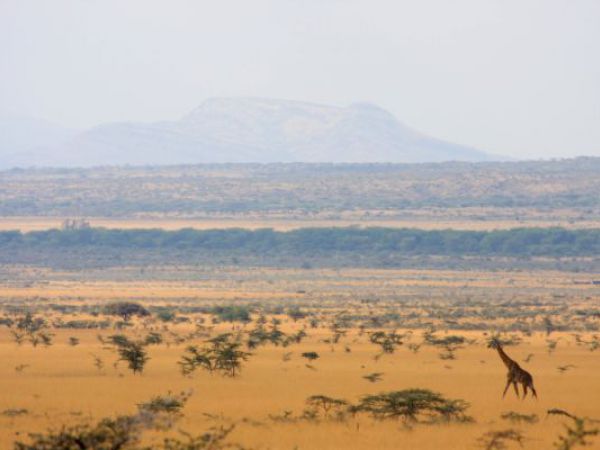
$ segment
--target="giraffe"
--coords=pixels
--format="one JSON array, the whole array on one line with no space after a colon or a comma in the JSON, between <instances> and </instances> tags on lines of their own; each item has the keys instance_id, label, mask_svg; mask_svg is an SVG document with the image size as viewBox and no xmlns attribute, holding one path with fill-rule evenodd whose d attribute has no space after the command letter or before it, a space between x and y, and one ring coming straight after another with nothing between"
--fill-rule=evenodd
<instances>
[{"instance_id":1,"label":"giraffe","mask_svg":"<svg viewBox=\"0 0 600 450\"><path fill-rule=\"evenodd\" d=\"M509 387L512 383L516 394L519 398L519 393L517 384L520 383L523 388L523 400L527 395L529 387L531 389L533 397L537 398L537 393L533 385L533 378L531 374L520 367L518 363L511 359L504 351L501 344L498 339L492 338L489 343L488 347L496 349L501 359L508 369L507 378L507 383L503 393L503 398L504 398Z\"/></svg>"}]
</instances>

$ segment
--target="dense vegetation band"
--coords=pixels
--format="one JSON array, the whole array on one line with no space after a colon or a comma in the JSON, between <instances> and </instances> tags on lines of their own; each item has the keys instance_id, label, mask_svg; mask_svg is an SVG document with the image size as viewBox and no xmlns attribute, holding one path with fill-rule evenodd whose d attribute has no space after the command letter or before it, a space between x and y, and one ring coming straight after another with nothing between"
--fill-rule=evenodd
<instances>
[{"instance_id":1,"label":"dense vegetation band","mask_svg":"<svg viewBox=\"0 0 600 450\"><path fill-rule=\"evenodd\" d=\"M600 229L590 229L570 230L561 228L519 228L507 230L484 231L436 230L346 227L342 228L306 228L283 232L266 229L253 230L243 229L223 229L207 230L185 229L170 231L158 229L140 229L130 230L95 228L68 230L49 230L24 233L17 231L0 231L0 250L8 257L10 251L31 249L52 250L79 248L93 249L148 250L163 250L189 252L213 252L239 254L253 254L320 255L332 253L354 253L362 255L385 255L398 253L406 255L425 255L526 256L545 256L549 257L576 256L597 256L600 252Z\"/></svg>"}]
</instances>

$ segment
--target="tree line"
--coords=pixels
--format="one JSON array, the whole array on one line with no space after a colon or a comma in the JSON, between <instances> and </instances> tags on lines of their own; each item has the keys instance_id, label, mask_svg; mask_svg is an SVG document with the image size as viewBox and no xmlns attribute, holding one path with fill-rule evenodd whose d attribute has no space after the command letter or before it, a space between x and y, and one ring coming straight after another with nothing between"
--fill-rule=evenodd
<instances>
[{"instance_id":1,"label":"tree line","mask_svg":"<svg viewBox=\"0 0 600 450\"><path fill-rule=\"evenodd\" d=\"M276 255L315 256L335 254L388 255L501 256L519 257L523 256L564 257L597 256L600 252L600 229L526 228L488 231L430 230L409 229L348 227L344 228L306 228L283 232L267 229L252 230L244 229L223 229L207 230L185 229L170 231L158 229L140 230L130 230L97 228L36 231L24 233L17 231L0 231L0 252L30 249L53 250L80 248L90 249L149 250L161 250L205 252L239 255Z\"/></svg>"}]
</instances>

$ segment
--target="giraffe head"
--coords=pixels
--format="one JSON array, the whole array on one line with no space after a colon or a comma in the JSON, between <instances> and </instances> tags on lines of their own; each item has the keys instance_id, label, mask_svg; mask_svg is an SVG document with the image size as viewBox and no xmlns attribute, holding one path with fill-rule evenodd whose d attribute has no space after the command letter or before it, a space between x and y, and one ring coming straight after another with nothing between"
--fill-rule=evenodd
<instances>
[{"instance_id":1,"label":"giraffe head","mask_svg":"<svg viewBox=\"0 0 600 450\"><path fill-rule=\"evenodd\" d=\"M496 336L491 336L493 337L489 338L487 347L490 348L496 349L502 347L500 339Z\"/></svg>"}]
</instances>

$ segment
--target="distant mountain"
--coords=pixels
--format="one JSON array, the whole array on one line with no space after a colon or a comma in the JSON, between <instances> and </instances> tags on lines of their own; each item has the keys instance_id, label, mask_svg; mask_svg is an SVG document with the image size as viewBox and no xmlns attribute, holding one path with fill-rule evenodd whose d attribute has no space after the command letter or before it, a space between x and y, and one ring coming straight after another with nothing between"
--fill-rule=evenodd
<instances>
[{"instance_id":1,"label":"distant mountain","mask_svg":"<svg viewBox=\"0 0 600 450\"><path fill-rule=\"evenodd\" d=\"M0 142L0 167L42 165L60 166L133 165L149 165L236 162L398 162L478 161L498 159L478 150L429 137L404 125L388 112L372 104L354 104L343 108L291 101L250 98L217 98L208 100L179 120L153 123L137 123L129 122L104 124L75 135L61 135L65 138L57 143L60 133L40 133L33 146L24 136L22 141Z\"/></svg>"},{"instance_id":2,"label":"distant mountain","mask_svg":"<svg viewBox=\"0 0 600 450\"><path fill-rule=\"evenodd\" d=\"M25 117L5 116L0 116L0 168L7 168L19 166L49 166L56 165L55 161L60 161L60 149L68 142L76 136L77 131L61 127L43 120Z\"/></svg>"}]
</instances>

